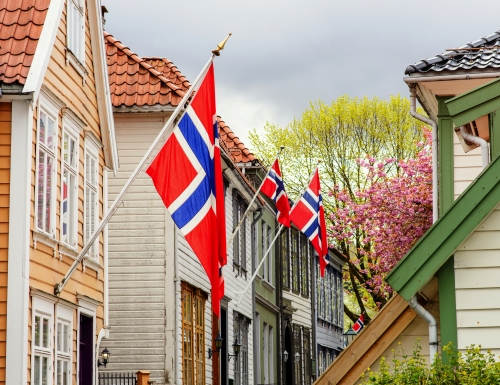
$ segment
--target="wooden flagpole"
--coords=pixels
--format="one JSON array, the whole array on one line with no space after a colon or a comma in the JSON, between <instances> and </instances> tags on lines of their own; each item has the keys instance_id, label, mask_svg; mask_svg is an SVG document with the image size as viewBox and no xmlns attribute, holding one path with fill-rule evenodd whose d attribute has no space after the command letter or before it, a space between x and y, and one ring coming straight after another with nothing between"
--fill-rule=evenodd
<instances>
[{"instance_id":1,"label":"wooden flagpole","mask_svg":"<svg viewBox=\"0 0 500 385\"><path fill-rule=\"evenodd\" d=\"M193 83L191 88L187 91L174 111L131 175L99 224L97 228L93 233L60 283L55 285L54 290L54 295L60 295L68 281L76 270L79 263L81 263L86 256L88 251L92 245L106 226L111 218L117 210L125 195L141 171L143 167L148 161L156 147L166 133L170 134L173 129L173 125L178 117L182 116L191 100L192 96L200 82L204 77L215 57L220 55L220 50L222 50L227 40L231 34L229 34L224 41L219 44L216 49L212 51L212 55L203 68Z\"/></svg>"}]
</instances>

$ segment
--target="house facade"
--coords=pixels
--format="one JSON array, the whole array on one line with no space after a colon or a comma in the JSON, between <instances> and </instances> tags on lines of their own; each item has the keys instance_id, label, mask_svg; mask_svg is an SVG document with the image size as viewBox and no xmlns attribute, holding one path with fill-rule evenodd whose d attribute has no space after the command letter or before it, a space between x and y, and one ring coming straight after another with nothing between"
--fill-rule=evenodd
<instances>
[{"instance_id":1,"label":"house facade","mask_svg":"<svg viewBox=\"0 0 500 385\"><path fill-rule=\"evenodd\" d=\"M337 381L348 384L356 382L368 366L376 370L380 356L389 356L392 348L398 351L399 342L407 353L419 338L423 354L431 361L430 350L436 348L445 362L448 358L441 348L449 344L461 351L474 344L498 354L500 350L497 295L500 288L497 277L498 261L494 256L498 253L497 235L499 230L497 217L499 200L497 190L500 121L498 113L500 106L500 69L498 53L495 48L500 42L500 33L496 32L459 48L416 63L407 68L405 81L409 86L413 106L416 97L428 116L419 118L434 129L433 162L435 166L434 203L435 223L385 279L397 293L321 378L319 384ZM420 306L419 313L428 312L438 324L437 333L413 310L417 302Z\"/></svg>"},{"instance_id":2,"label":"house facade","mask_svg":"<svg viewBox=\"0 0 500 385\"><path fill-rule=\"evenodd\" d=\"M0 383L17 384L96 384L99 343L107 334L107 309L105 291L107 272L107 240L105 232L98 238L59 294L54 296L55 286L61 282L104 214L107 200L106 181L108 174L117 168L117 156L105 64L101 11L97 1L43 1L2 2L0 77L2 96L0 106L2 147L2 233L1 242L3 271L2 318Z\"/></svg>"},{"instance_id":3,"label":"house facade","mask_svg":"<svg viewBox=\"0 0 500 385\"><path fill-rule=\"evenodd\" d=\"M240 230L228 248L228 263L224 268L225 296L221 302L221 319L214 318L211 306L209 280L195 255L174 224L148 176L143 174L138 177L109 225L110 283L110 340L108 345L113 354L113 363L106 370L112 371L151 370L151 380L161 383L194 384L229 383L230 379L235 384L253 384L253 329L252 290L242 293L250 278L252 266L252 213L244 220ZM105 34L117 140L121 161L116 177L110 179L109 198L113 199L163 126L191 85L169 60L161 58L140 58L109 34ZM248 206L255 191L235 163L235 152L239 147L234 138L234 133L219 119L221 143L222 166L224 174L226 225L228 239ZM214 339L220 333L223 340L222 350L209 358L208 349L214 349ZM234 355L233 345L236 341L241 346L239 355ZM256 201L250 210L261 209L261 201Z\"/></svg>"}]
</instances>

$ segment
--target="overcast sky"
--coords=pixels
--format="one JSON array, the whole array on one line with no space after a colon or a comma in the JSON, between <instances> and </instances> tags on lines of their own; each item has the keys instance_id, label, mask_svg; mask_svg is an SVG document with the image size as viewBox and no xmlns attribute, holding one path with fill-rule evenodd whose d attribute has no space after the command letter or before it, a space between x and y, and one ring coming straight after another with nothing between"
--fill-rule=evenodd
<instances>
[{"instance_id":1,"label":"overcast sky","mask_svg":"<svg viewBox=\"0 0 500 385\"><path fill-rule=\"evenodd\" d=\"M188 0L182 1L160 0L101 0L109 12L106 16L106 30L140 56L162 56L172 60L187 78L193 81L215 47L230 32L234 33L220 57L215 61L218 113L250 148L247 133L254 128L261 129L267 121L284 126L304 111L311 101L320 99L328 103L342 95L386 98L398 93L408 97L408 90L402 79L407 65L470 42L500 30L500 2L492 0L422 0L418 1L396 0L311 0L307 1L287 0Z\"/></svg>"}]
</instances>

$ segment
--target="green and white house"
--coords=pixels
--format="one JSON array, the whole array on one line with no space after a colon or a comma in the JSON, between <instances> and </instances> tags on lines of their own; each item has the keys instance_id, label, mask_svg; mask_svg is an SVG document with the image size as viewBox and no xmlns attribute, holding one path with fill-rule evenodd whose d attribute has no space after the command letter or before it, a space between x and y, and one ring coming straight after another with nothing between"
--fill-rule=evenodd
<instances>
[{"instance_id":1,"label":"green and white house","mask_svg":"<svg viewBox=\"0 0 500 385\"><path fill-rule=\"evenodd\" d=\"M462 47L446 57L437 57L437 62L427 61L408 67L407 72L410 76L405 80L416 93L425 110L437 125L437 160L437 204L438 220L385 279L404 299L409 300L437 277L437 298L439 314L440 348L450 343L461 351L472 344L480 345L498 355L500 350L500 157L500 80L496 80L500 75L499 54L495 48L500 40L500 34L496 33Z\"/></svg>"}]
</instances>

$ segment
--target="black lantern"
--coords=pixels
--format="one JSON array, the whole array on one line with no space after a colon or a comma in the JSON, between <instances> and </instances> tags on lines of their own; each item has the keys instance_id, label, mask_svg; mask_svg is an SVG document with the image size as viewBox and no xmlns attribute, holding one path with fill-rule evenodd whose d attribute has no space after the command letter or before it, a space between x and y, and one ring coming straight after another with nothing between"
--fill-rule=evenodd
<instances>
[{"instance_id":1,"label":"black lantern","mask_svg":"<svg viewBox=\"0 0 500 385\"><path fill-rule=\"evenodd\" d=\"M228 361L230 361L231 357L237 357L240 351L241 345L238 341L238 338L236 338L232 346L233 346L233 350L234 354L232 355L228 355Z\"/></svg>"},{"instance_id":2,"label":"black lantern","mask_svg":"<svg viewBox=\"0 0 500 385\"><path fill-rule=\"evenodd\" d=\"M111 354L107 348L104 348L101 354L102 361L98 359L98 367L103 365L105 368L109 361L110 357Z\"/></svg>"},{"instance_id":3,"label":"black lantern","mask_svg":"<svg viewBox=\"0 0 500 385\"><path fill-rule=\"evenodd\" d=\"M284 358L284 362L286 363L288 361L289 353L285 350L283 354Z\"/></svg>"},{"instance_id":4,"label":"black lantern","mask_svg":"<svg viewBox=\"0 0 500 385\"><path fill-rule=\"evenodd\" d=\"M208 349L209 359L210 359L215 352L220 352L220 348L221 349L223 344L223 340L219 332L217 336L215 339L215 348L216 350L214 351L213 352L211 348Z\"/></svg>"},{"instance_id":5,"label":"black lantern","mask_svg":"<svg viewBox=\"0 0 500 385\"><path fill-rule=\"evenodd\" d=\"M344 334L344 342L345 346L347 346L352 342L354 338L357 334L352 328L351 326Z\"/></svg>"}]
</instances>

